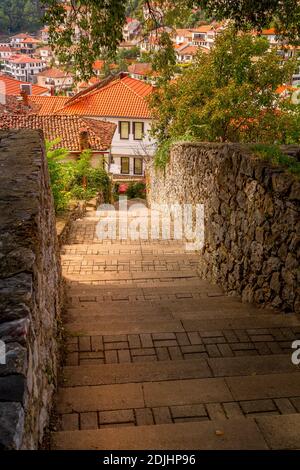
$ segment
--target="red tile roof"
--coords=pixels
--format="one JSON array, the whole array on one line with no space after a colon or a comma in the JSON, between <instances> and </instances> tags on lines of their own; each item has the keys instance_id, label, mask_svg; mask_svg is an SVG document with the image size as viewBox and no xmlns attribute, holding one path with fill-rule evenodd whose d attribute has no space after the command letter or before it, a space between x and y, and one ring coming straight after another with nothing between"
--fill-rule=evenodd
<instances>
[{"instance_id":1,"label":"red tile roof","mask_svg":"<svg viewBox=\"0 0 300 470\"><path fill-rule=\"evenodd\" d=\"M203 25L201 26L197 27L199 28L194 28L192 31L196 33L206 33L212 30L213 30L213 26L211 25Z\"/></svg>"},{"instance_id":2,"label":"red tile roof","mask_svg":"<svg viewBox=\"0 0 300 470\"><path fill-rule=\"evenodd\" d=\"M25 128L32 129L42 129L46 140L52 141L57 138L61 138L61 141L56 146L56 148L66 148L70 151L80 152L80 132L84 130L88 131L90 148L95 151L104 151L109 150L116 127L114 123L88 119L75 116L59 116L55 115L49 116L29 115L25 116L15 115L0 115L0 129L6 129L10 128L17 129Z\"/></svg>"},{"instance_id":3,"label":"red tile roof","mask_svg":"<svg viewBox=\"0 0 300 470\"><path fill-rule=\"evenodd\" d=\"M153 92L153 87L145 82L120 74L118 77L110 77L92 86L86 90L77 94L73 97L60 109L56 111L56 114L80 115L87 116L124 117L131 118L150 118L150 112L147 100L146 98Z\"/></svg>"},{"instance_id":4,"label":"red tile roof","mask_svg":"<svg viewBox=\"0 0 300 470\"><path fill-rule=\"evenodd\" d=\"M36 39L29 36L21 40L22 43L26 43L39 44L40 42L40 41Z\"/></svg>"},{"instance_id":5,"label":"red tile roof","mask_svg":"<svg viewBox=\"0 0 300 470\"><path fill-rule=\"evenodd\" d=\"M4 82L5 86L5 94L9 96L15 96L20 95L21 84L29 84L26 82L24 82L16 80L6 75L4 75L0 73L0 82ZM32 94L35 95L41 95L50 92L47 88L32 84Z\"/></svg>"},{"instance_id":6,"label":"red tile roof","mask_svg":"<svg viewBox=\"0 0 300 470\"><path fill-rule=\"evenodd\" d=\"M275 28L268 28L270 29L266 29L262 30L261 34L264 35L276 35L276 31Z\"/></svg>"},{"instance_id":7,"label":"red tile roof","mask_svg":"<svg viewBox=\"0 0 300 470\"><path fill-rule=\"evenodd\" d=\"M31 104L37 104L39 107L39 111L36 113L39 115L49 115L53 114L58 110L62 108L69 99L69 97L63 96L30 96L28 97L30 105Z\"/></svg>"},{"instance_id":8,"label":"red tile roof","mask_svg":"<svg viewBox=\"0 0 300 470\"><path fill-rule=\"evenodd\" d=\"M192 56L196 55L199 51L206 53L209 53L209 49L204 47L189 45L178 51L177 52L178 55L188 55Z\"/></svg>"},{"instance_id":9,"label":"red tile roof","mask_svg":"<svg viewBox=\"0 0 300 470\"><path fill-rule=\"evenodd\" d=\"M50 78L61 78L72 77L71 73L61 70L57 68L50 68L44 70L38 74L40 76Z\"/></svg>"},{"instance_id":10,"label":"red tile roof","mask_svg":"<svg viewBox=\"0 0 300 470\"><path fill-rule=\"evenodd\" d=\"M104 66L105 62L104 60L96 60L93 65L93 70L95 70L102 71ZM116 64L115 64L109 64L109 68L112 70L118 67L117 66Z\"/></svg>"},{"instance_id":11,"label":"red tile roof","mask_svg":"<svg viewBox=\"0 0 300 470\"><path fill-rule=\"evenodd\" d=\"M11 37L11 39L23 39L28 37L28 34L22 33L18 33L20 34L17 34Z\"/></svg>"},{"instance_id":12,"label":"red tile roof","mask_svg":"<svg viewBox=\"0 0 300 470\"><path fill-rule=\"evenodd\" d=\"M19 55L13 56L8 59L9 61L17 64L20 63L20 64L25 63L32 63L41 62L41 59L37 59L21 54Z\"/></svg>"},{"instance_id":13,"label":"red tile roof","mask_svg":"<svg viewBox=\"0 0 300 470\"><path fill-rule=\"evenodd\" d=\"M177 29L176 30L176 36L179 36L192 37L192 30L179 28Z\"/></svg>"},{"instance_id":14,"label":"red tile roof","mask_svg":"<svg viewBox=\"0 0 300 470\"><path fill-rule=\"evenodd\" d=\"M152 72L152 67L150 63L134 63L128 67L128 72L129 72L133 74L144 75L150 75Z\"/></svg>"}]
</instances>

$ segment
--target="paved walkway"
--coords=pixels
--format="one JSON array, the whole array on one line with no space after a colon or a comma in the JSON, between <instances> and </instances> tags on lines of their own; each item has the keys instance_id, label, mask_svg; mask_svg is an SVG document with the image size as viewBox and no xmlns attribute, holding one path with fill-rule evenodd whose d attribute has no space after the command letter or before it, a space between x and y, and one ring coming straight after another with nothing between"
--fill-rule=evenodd
<instances>
[{"instance_id":1,"label":"paved walkway","mask_svg":"<svg viewBox=\"0 0 300 470\"><path fill-rule=\"evenodd\" d=\"M57 398L57 412L59 416L59 430L52 434L52 449L275 449L300 448L300 380L299 367L291 364L291 344L294 339L300 339L300 322L293 316L286 316L254 308L224 295L220 289L200 279L197 274L198 253L186 253L183 244L173 240L155 241L100 241L96 235L97 214L90 210L84 219L75 221L69 244L63 247L62 258L64 276L67 282L68 302L64 322L69 332L66 363L62 373Z\"/></svg>"}]
</instances>

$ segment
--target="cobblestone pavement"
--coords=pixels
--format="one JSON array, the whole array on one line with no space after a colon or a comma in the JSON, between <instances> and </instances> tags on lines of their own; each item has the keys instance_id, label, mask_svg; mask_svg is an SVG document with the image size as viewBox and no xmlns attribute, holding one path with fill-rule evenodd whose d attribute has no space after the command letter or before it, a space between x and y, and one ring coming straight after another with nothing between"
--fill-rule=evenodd
<instances>
[{"instance_id":1,"label":"cobblestone pavement","mask_svg":"<svg viewBox=\"0 0 300 470\"><path fill-rule=\"evenodd\" d=\"M66 349L66 362L61 374L57 400L58 427L52 435L52 449L300 449L300 367L292 364L292 342L300 337L300 323L296 316L277 313L242 304L239 299L225 296L221 289L200 279L197 273L198 253L185 252L184 244L176 240L98 240L96 233L98 219L91 209L85 218L74 223L69 242L62 250L63 271L67 286L67 302L64 321L68 334Z\"/></svg>"}]
</instances>

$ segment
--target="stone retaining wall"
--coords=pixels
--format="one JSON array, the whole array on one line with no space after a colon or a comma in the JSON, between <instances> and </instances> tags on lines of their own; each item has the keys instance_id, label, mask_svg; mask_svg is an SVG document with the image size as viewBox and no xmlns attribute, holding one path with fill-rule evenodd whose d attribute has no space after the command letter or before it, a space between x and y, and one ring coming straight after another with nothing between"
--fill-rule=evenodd
<instances>
[{"instance_id":1,"label":"stone retaining wall","mask_svg":"<svg viewBox=\"0 0 300 470\"><path fill-rule=\"evenodd\" d=\"M45 428L48 424L52 401L52 395L56 385L58 320L60 313L60 299L61 273L52 196L49 185L49 179L44 150L43 135L37 131L21 130L19 131L0 131L0 320L0 340L6 349L5 364L0 365L0 449L36 449L41 442Z\"/></svg>"},{"instance_id":2,"label":"stone retaining wall","mask_svg":"<svg viewBox=\"0 0 300 470\"><path fill-rule=\"evenodd\" d=\"M148 201L150 205L154 203L188 203L193 204L204 203L205 211L205 245L199 257L199 269L202 277L219 284L231 295L241 295L244 301L279 308L284 311L293 311L300 312L300 278L299 267L300 245L300 219L299 215L300 179L266 161L254 156L247 147L233 144L198 144L182 143L174 146L171 152L169 163L164 170L155 170L153 165L149 167L148 181ZM291 151L295 155L295 147Z\"/></svg>"}]
</instances>

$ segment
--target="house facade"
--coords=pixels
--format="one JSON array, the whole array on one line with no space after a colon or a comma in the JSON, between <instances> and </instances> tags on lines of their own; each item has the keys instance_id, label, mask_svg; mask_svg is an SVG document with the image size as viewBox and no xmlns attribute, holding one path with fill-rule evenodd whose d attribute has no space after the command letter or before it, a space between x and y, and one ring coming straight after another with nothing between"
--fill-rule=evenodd
<instances>
[{"instance_id":1,"label":"house facade","mask_svg":"<svg viewBox=\"0 0 300 470\"><path fill-rule=\"evenodd\" d=\"M11 57L12 55L12 51L10 46L8 45L0 45L0 59L6 59Z\"/></svg>"},{"instance_id":2,"label":"house facade","mask_svg":"<svg viewBox=\"0 0 300 470\"><path fill-rule=\"evenodd\" d=\"M22 54L17 55L4 59L3 60L3 71L10 76L18 80L30 82L34 82L34 76L43 70L46 66L45 62L40 59L36 59Z\"/></svg>"},{"instance_id":3,"label":"house facade","mask_svg":"<svg viewBox=\"0 0 300 470\"><path fill-rule=\"evenodd\" d=\"M58 138L60 139L53 147L54 149L63 148L67 149L69 153L65 161L75 161L84 149L90 149L91 153L91 165L94 167L102 166L107 169L105 163L109 159L111 142L115 131L115 125L111 123L86 119L76 116L58 116L54 115L48 116L41 116L33 114L28 115L8 114L0 115L0 129L42 129L45 139L52 142Z\"/></svg>"},{"instance_id":4,"label":"house facade","mask_svg":"<svg viewBox=\"0 0 300 470\"><path fill-rule=\"evenodd\" d=\"M59 69L55 68L49 68L37 74L37 84L41 86L46 87L50 90L56 93L62 93L60 92L71 90L74 84L74 80L71 74Z\"/></svg>"},{"instance_id":5,"label":"house facade","mask_svg":"<svg viewBox=\"0 0 300 470\"><path fill-rule=\"evenodd\" d=\"M153 90L151 85L142 81L131 78L126 74L122 73L116 76L108 78L89 87L66 101L51 114L81 116L88 119L99 120L115 124L116 128L111 145L111 153L107 165L109 172L116 178L129 179L133 177L142 179L144 176L147 159L153 157L155 150L155 141L150 137L151 121L148 99ZM42 101L52 101L61 97L44 97ZM46 104L42 104L42 108L46 109Z\"/></svg>"}]
</instances>

